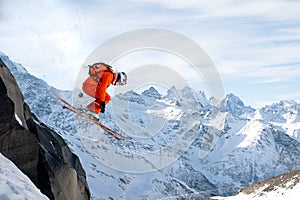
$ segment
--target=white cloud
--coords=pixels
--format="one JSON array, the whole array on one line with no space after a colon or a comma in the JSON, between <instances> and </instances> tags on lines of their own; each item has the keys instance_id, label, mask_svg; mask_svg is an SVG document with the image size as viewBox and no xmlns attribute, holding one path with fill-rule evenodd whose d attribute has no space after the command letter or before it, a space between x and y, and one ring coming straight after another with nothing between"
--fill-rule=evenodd
<instances>
[{"instance_id":1,"label":"white cloud","mask_svg":"<svg viewBox=\"0 0 300 200\"><path fill-rule=\"evenodd\" d=\"M239 75L250 77L257 75L258 77L265 76L270 76L273 80L278 79L278 73L269 73L270 69L261 69L267 66L271 66L280 63L284 63L299 62L300 42L300 1L274 1L268 0L260 1L238 1L234 0L228 1L201 1L197 0L193 1L179 1L169 0L163 1L149 0L146 2L160 5L169 9L185 11L190 10L189 18L195 25L186 29L199 43L203 45L216 64L220 73L226 76L235 76ZM283 70L274 69L280 72L284 79L292 78L299 75L287 72L282 74ZM197 24L205 26L195 27Z\"/></svg>"},{"instance_id":2,"label":"white cloud","mask_svg":"<svg viewBox=\"0 0 300 200\"><path fill-rule=\"evenodd\" d=\"M278 78L279 79L266 79L258 80L254 80L253 83L257 83L270 84L281 82L282 82L282 79Z\"/></svg>"},{"instance_id":3,"label":"white cloud","mask_svg":"<svg viewBox=\"0 0 300 200\"><path fill-rule=\"evenodd\" d=\"M273 67L261 67L258 69L254 69L248 72L245 76L245 77L262 78L269 79L273 79L277 80L286 81L296 80L300 77L300 73L299 62L298 65L293 66L285 65Z\"/></svg>"},{"instance_id":4,"label":"white cloud","mask_svg":"<svg viewBox=\"0 0 300 200\"><path fill-rule=\"evenodd\" d=\"M266 20L289 20L298 19L300 10L299 5L300 5L299 1L269 0L256 0L250 1L228 0L211 1L201 0L191 0L187 1L175 0L142 0L143 2L154 3L162 6L168 9L187 9L191 10L191 16L198 18L196 19L227 18L232 18L255 17L260 17ZM136 0L136 2L141 2L141 0Z\"/></svg>"}]
</instances>

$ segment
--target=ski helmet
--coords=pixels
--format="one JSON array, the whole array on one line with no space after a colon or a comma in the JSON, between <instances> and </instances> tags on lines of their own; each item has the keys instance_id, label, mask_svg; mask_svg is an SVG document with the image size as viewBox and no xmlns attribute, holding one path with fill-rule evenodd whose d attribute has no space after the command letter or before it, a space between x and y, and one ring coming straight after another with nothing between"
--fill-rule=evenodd
<instances>
[{"instance_id":1,"label":"ski helmet","mask_svg":"<svg viewBox=\"0 0 300 200\"><path fill-rule=\"evenodd\" d=\"M127 76L125 72L118 72L117 75L116 82L115 80L115 85L123 85L127 84Z\"/></svg>"}]
</instances>

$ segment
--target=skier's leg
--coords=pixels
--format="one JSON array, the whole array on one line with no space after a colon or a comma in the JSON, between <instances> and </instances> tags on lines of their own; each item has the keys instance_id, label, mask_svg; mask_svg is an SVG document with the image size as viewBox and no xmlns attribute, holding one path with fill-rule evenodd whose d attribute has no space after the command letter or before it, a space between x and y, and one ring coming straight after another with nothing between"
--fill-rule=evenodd
<instances>
[{"instance_id":1,"label":"skier's leg","mask_svg":"<svg viewBox=\"0 0 300 200\"><path fill-rule=\"evenodd\" d=\"M109 94L107 93L106 92L105 100L105 104L108 104L111 98Z\"/></svg>"},{"instance_id":2,"label":"skier's leg","mask_svg":"<svg viewBox=\"0 0 300 200\"><path fill-rule=\"evenodd\" d=\"M92 97L95 98L96 94L96 89L98 85L98 83L91 78L89 78L91 77L87 78L84 82L82 86L82 90L87 94Z\"/></svg>"},{"instance_id":3,"label":"skier's leg","mask_svg":"<svg viewBox=\"0 0 300 200\"><path fill-rule=\"evenodd\" d=\"M92 102L88 105L87 106L88 109L93 112L97 114L99 113L101 109L100 110L100 105L97 100L96 100Z\"/></svg>"}]
</instances>

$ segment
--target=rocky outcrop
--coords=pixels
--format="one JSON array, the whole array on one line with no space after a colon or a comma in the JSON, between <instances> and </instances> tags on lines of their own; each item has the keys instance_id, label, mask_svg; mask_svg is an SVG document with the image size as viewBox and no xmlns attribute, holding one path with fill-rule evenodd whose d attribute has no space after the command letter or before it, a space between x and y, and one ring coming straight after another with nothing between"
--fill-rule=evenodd
<instances>
[{"instance_id":1,"label":"rocky outcrop","mask_svg":"<svg viewBox=\"0 0 300 200\"><path fill-rule=\"evenodd\" d=\"M14 78L0 58L0 153L1 153L15 163L18 168L29 177L36 186L50 199L59 199L63 200L90 199L90 194L86 179L86 175L77 156L72 153L62 138L52 130L38 120L31 112L28 106L24 101L23 96Z\"/></svg>"}]
</instances>

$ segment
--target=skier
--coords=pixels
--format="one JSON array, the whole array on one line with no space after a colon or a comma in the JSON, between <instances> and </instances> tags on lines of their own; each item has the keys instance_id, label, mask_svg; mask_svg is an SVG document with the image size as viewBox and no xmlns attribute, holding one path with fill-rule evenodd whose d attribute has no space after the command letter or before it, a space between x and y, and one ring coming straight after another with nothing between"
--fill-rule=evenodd
<instances>
[{"instance_id":1,"label":"skier","mask_svg":"<svg viewBox=\"0 0 300 200\"><path fill-rule=\"evenodd\" d=\"M111 66L104 63L96 63L89 67L89 76L84 82L82 86L83 91L88 95L96 99L87 106L86 114L92 118L98 121L100 117L98 116L99 112L104 113L106 104L111 100L110 95L106 92L107 88L111 85L125 85L127 82L127 75L123 72L114 72ZM79 95L82 97L82 93Z\"/></svg>"}]
</instances>

